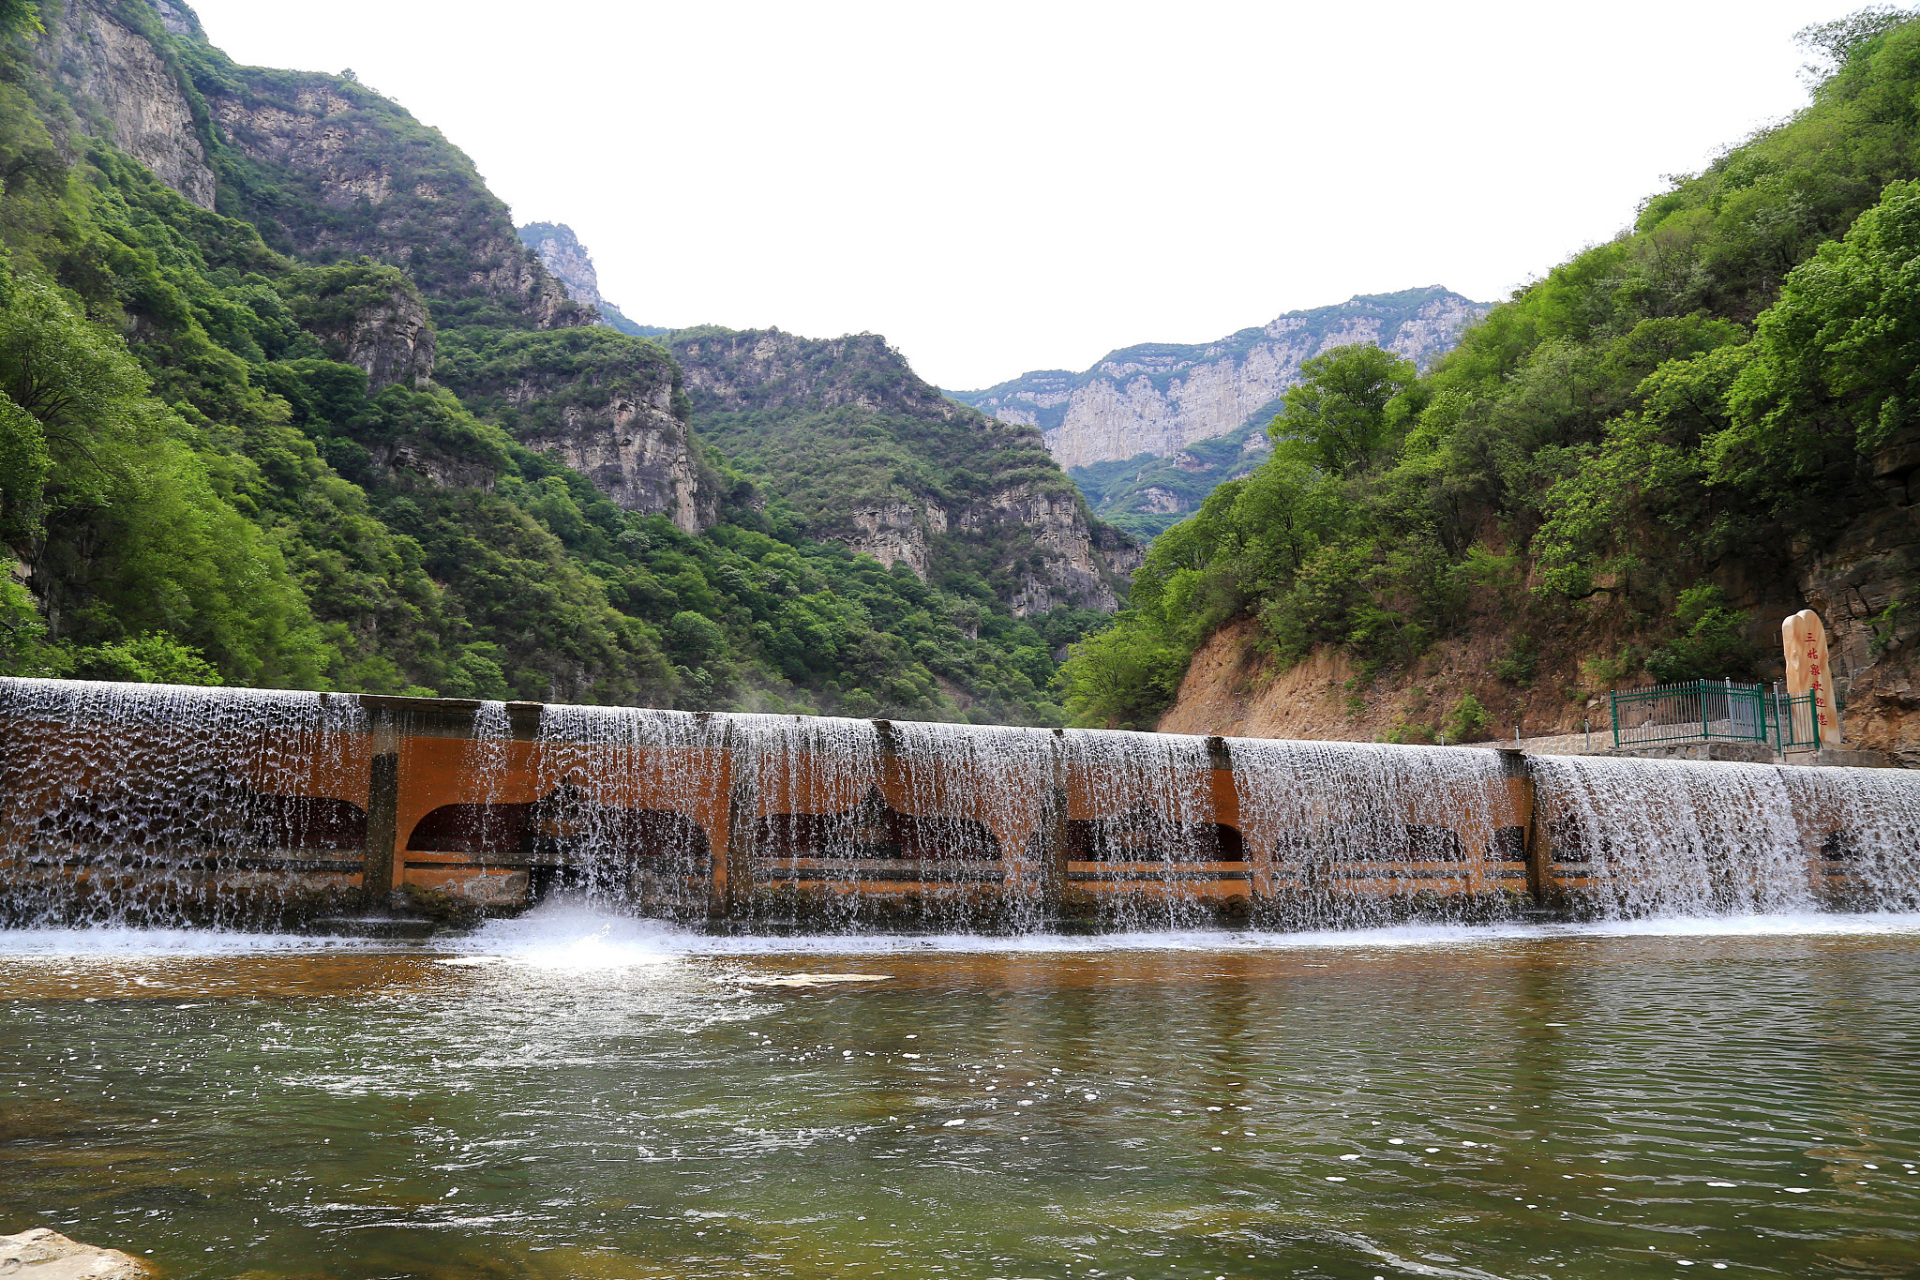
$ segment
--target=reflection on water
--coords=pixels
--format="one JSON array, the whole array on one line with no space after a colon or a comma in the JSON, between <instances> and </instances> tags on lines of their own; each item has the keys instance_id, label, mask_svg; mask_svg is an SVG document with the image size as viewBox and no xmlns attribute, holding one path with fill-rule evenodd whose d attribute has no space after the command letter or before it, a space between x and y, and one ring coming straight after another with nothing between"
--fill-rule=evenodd
<instances>
[{"instance_id":1,"label":"reflection on water","mask_svg":"<svg viewBox=\"0 0 1920 1280\"><path fill-rule=\"evenodd\" d=\"M1295 936L1208 934L1092 938L718 939L558 909L490 927L453 948L385 949L210 934L0 933L1 1232L48 1224L82 1240L151 1255L171 1277L1461 1276L1912 1275L1920 1271L1920 919L1845 917Z\"/></svg>"}]
</instances>

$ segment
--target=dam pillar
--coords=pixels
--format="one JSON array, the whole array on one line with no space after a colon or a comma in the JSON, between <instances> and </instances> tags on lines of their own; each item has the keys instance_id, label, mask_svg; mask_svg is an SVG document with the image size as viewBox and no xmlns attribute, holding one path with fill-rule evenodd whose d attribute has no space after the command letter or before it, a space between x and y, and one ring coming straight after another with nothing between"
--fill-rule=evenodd
<instances>
[{"instance_id":1,"label":"dam pillar","mask_svg":"<svg viewBox=\"0 0 1920 1280\"><path fill-rule=\"evenodd\" d=\"M1071 853L1069 831L1069 802L1067 790L1057 783L1051 788L1041 829L1041 898L1050 912L1057 915L1065 911L1071 895L1071 881L1068 864Z\"/></svg>"},{"instance_id":2,"label":"dam pillar","mask_svg":"<svg viewBox=\"0 0 1920 1280\"><path fill-rule=\"evenodd\" d=\"M713 851L714 880L709 914L715 919L732 919L746 914L752 894L752 853L758 810L756 791L751 781L738 778L731 766L733 756L730 751L727 755L729 777L723 780L727 796L727 826L723 847Z\"/></svg>"},{"instance_id":3,"label":"dam pillar","mask_svg":"<svg viewBox=\"0 0 1920 1280\"><path fill-rule=\"evenodd\" d=\"M1524 752L1511 748L1498 748L1497 753L1501 760L1514 816L1518 827L1519 855L1524 861L1527 893L1537 908L1547 906L1556 895L1556 888L1548 869L1550 853L1538 816L1536 781Z\"/></svg>"},{"instance_id":4,"label":"dam pillar","mask_svg":"<svg viewBox=\"0 0 1920 1280\"><path fill-rule=\"evenodd\" d=\"M368 909L381 910L389 905L396 883L396 846L399 840L398 819L400 792L400 756L389 730L377 739L378 751L370 758L366 839L363 858L362 895Z\"/></svg>"},{"instance_id":5,"label":"dam pillar","mask_svg":"<svg viewBox=\"0 0 1920 1280\"><path fill-rule=\"evenodd\" d=\"M1041 818L1037 842L1039 883L1037 896L1047 912L1056 917L1071 914L1074 897L1069 862L1072 854L1069 822L1071 806L1065 748L1065 731L1057 728L1052 731L1051 781Z\"/></svg>"}]
</instances>

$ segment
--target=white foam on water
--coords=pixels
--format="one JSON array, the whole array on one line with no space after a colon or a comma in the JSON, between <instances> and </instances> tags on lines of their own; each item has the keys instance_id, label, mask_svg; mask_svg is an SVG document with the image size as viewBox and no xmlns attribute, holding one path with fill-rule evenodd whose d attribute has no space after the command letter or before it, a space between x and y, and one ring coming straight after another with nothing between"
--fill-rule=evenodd
<instances>
[{"instance_id":1,"label":"white foam on water","mask_svg":"<svg viewBox=\"0 0 1920 1280\"><path fill-rule=\"evenodd\" d=\"M454 939L436 949L462 953L456 958L470 965L488 962L514 963L551 971L598 971L673 964L691 953L684 943L699 935L667 923L610 914L570 900L557 900L518 918L492 921L469 937Z\"/></svg>"},{"instance_id":2,"label":"white foam on water","mask_svg":"<svg viewBox=\"0 0 1920 1280\"><path fill-rule=\"evenodd\" d=\"M1651 937L1704 938L1920 935L1920 914L1799 914L1774 916L1688 917L1570 923L1430 924L1296 932L1212 929L1118 932L1084 935L1038 933L1005 935L957 934L841 933L785 936L709 934L678 926L607 915L572 903L547 904L515 919L490 922L470 936L438 948L475 958L492 957L559 966L606 967L622 964L657 964L681 958L801 955L836 956L891 956L917 954L1104 954L1142 952L1207 953L1455 948L1533 940Z\"/></svg>"},{"instance_id":3,"label":"white foam on water","mask_svg":"<svg viewBox=\"0 0 1920 1280\"><path fill-rule=\"evenodd\" d=\"M1767 915L1653 917L1537 927L1542 936L1566 935L1600 937L1689 937L1712 938L1814 936L1891 936L1920 933L1920 913L1833 913L1803 912Z\"/></svg>"},{"instance_id":4,"label":"white foam on water","mask_svg":"<svg viewBox=\"0 0 1920 1280\"><path fill-rule=\"evenodd\" d=\"M130 959L357 951L423 954L450 968L477 968L517 964L543 969L588 971L671 965L687 959L773 956L893 956L917 954L1057 954L1311 952L1463 948L1531 941L1630 938L1920 937L1920 913L1662 917L1570 923L1435 924L1293 932L1218 929L1136 931L1083 935L1037 933L1016 935L847 933L782 936L709 934L695 929L601 911L576 900L560 899L515 918L489 921L471 934L419 943L214 930L109 927L0 930L0 957Z\"/></svg>"},{"instance_id":5,"label":"white foam on water","mask_svg":"<svg viewBox=\"0 0 1920 1280\"><path fill-rule=\"evenodd\" d=\"M106 926L0 928L0 957L11 958L179 958L280 953L365 950L371 945L364 940L297 934L276 934L217 929L183 929Z\"/></svg>"}]
</instances>

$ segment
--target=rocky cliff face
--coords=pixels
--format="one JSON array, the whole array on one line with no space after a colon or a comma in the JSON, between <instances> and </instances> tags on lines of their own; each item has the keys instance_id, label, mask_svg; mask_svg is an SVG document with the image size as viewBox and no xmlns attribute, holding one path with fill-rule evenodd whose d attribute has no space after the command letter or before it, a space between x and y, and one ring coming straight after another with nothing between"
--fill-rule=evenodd
<instances>
[{"instance_id":1,"label":"rocky cliff face","mask_svg":"<svg viewBox=\"0 0 1920 1280\"><path fill-rule=\"evenodd\" d=\"M425 386L433 374L436 340L426 306L415 290L397 290L384 302L357 315L353 323L330 338L339 345L342 360L367 371L372 391L391 385Z\"/></svg>"},{"instance_id":2,"label":"rocky cliff face","mask_svg":"<svg viewBox=\"0 0 1920 1280\"><path fill-rule=\"evenodd\" d=\"M1069 472L1098 517L1149 541L1199 507L1220 483L1248 475L1271 455L1272 447L1263 423L1248 423L1225 435L1195 443L1166 456L1142 455L1123 461L1102 462L1072 468Z\"/></svg>"},{"instance_id":3,"label":"rocky cliff face","mask_svg":"<svg viewBox=\"0 0 1920 1280\"><path fill-rule=\"evenodd\" d=\"M672 338L700 435L717 443L803 514L815 536L833 538L890 566L902 562L924 579L964 564L998 582L1013 612L1025 616L1064 606L1112 611L1136 546L1127 535L1095 524L1031 427L1000 422L953 401L916 376L901 356L874 334L813 341L776 331L707 330L683 331Z\"/></svg>"},{"instance_id":4,"label":"rocky cliff face","mask_svg":"<svg viewBox=\"0 0 1920 1280\"><path fill-rule=\"evenodd\" d=\"M599 313L605 304L598 287L597 271L590 255L569 226L551 223L534 223L518 228L518 234L523 244L534 252L550 275L560 282L572 300Z\"/></svg>"},{"instance_id":5,"label":"rocky cliff face","mask_svg":"<svg viewBox=\"0 0 1920 1280\"><path fill-rule=\"evenodd\" d=\"M807 339L775 331L690 330L670 344L684 367L688 394L706 411L797 409L828 410L849 407L872 412L895 412L947 423L967 425L979 416L954 403L912 372L906 361L876 334L849 335L829 340Z\"/></svg>"},{"instance_id":6,"label":"rocky cliff face","mask_svg":"<svg viewBox=\"0 0 1920 1280\"><path fill-rule=\"evenodd\" d=\"M295 318L322 342L329 358L361 368L368 376L371 393L394 384L423 388L433 375L437 340L426 303L407 276L390 268L350 266L301 273L311 287L295 301Z\"/></svg>"},{"instance_id":7,"label":"rocky cliff face","mask_svg":"<svg viewBox=\"0 0 1920 1280\"><path fill-rule=\"evenodd\" d=\"M221 207L255 224L272 247L308 262L331 262L363 255L404 268L414 278L442 329L477 317L554 328L593 323L594 312L573 301L517 236L505 205L489 192L467 156L396 104L346 78L240 67L196 36L191 41L193 84L219 132Z\"/></svg>"},{"instance_id":8,"label":"rocky cliff face","mask_svg":"<svg viewBox=\"0 0 1920 1280\"><path fill-rule=\"evenodd\" d=\"M841 540L857 553L871 555L887 568L903 562L923 581L928 576L930 539L948 532L949 524L945 510L933 503L916 504L902 501L863 504L852 508L849 514L849 528Z\"/></svg>"},{"instance_id":9,"label":"rocky cliff face","mask_svg":"<svg viewBox=\"0 0 1920 1280\"><path fill-rule=\"evenodd\" d=\"M173 3L159 15L189 53L194 85L220 135L215 157L222 207L255 224L272 247L310 265L308 275L342 274L303 307L301 323L321 339L331 357L364 368L374 391L397 382L421 387L434 374L475 412L495 420L531 448L560 456L627 510L668 516L689 532L713 523L718 492L677 400L671 360L655 345L599 329L592 265L568 232L579 261L557 256L587 296L577 301L515 231L504 204L488 191L467 156L395 104L347 78L239 67L207 44L184 7ZM455 474L431 459L399 453L376 463L441 481L484 487L490 476ZM105 0L72 0L76 9ZM404 278L377 277L396 268Z\"/></svg>"},{"instance_id":10,"label":"rocky cliff face","mask_svg":"<svg viewBox=\"0 0 1920 1280\"><path fill-rule=\"evenodd\" d=\"M663 390L644 398L615 395L599 411L568 406L557 425L522 436L523 442L538 452L555 452L567 466L585 475L621 509L650 514L667 514L682 531L692 534L712 525L716 518L714 485L699 464L686 425L672 415L670 398ZM516 393L523 404L537 399L540 389L531 386Z\"/></svg>"},{"instance_id":11,"label":"rocky cliff face","mask_svg":"<svg viewBox=\"0 0 1920 1280\"><path fill-rule=\"evenodd\" d=\"M1057 607L1088 608L1110 613L1119 607L1112 580L1118 572L1096 544L1077 493L1025 483L1001 490L962 511L956 524L967 532L992 534L997 526L1018 528L1029 534L1034 551L1021 572L1009 603L1015 616L1045 615Z\"/></svg>"},{"instance_id":12,"label":"rocky cliff face","mask_svg":"<svg viewBox=\"0 0 1920 1280\"><path fill-rule=\"evenodd\" d=\"M1116 351L1085 373L1043 370L982 391L950 394L1005 421L1039 427L1055 459L1066 469L1151 455L1162 456L1272 416L1286 390L1298 382L1300 362L1331 347L1371 341L1425 366L1452 347L1462 329L1489 309L1437 286L1394 294L1356 297L1343 305L1282 315L1262 328L1244 330L1218 342L1199 346L1149 344Z\"/></svg>"},{"instance_id":13,"label":"rocky cliff face","mask_svg":"<svg viewBox=\"0 0 1920 1280\"><path fill-rule=\"evenodd\" d=\"M535 452L551 453L587 477L622 509L648 514L666 514L687 533L711 526L717 517L718 483L690 430L678 367L664 350L652 342L597 326L545 332L503 332L478 335L443 362L439 378L481 417L494 421Z\"/></svg>"},{"instance_id":14,"label":"rocky cliff face","mask_svg":"<svg viewBox=\"0 0 1920 1280\"><path fill-rule=\"evenodd\" d=\"M68 92L75 111L75 128L106 139L147 167L160 180L200 207L210 209L215 205L216 179L191 103L172 64L140 22L138 10L123 14L102 0L67 0L59 6L43 6L47 34L34 47L41 69ZM152 20L157 26L163 18L184 31L190 19L168 4Z\"/></svg>"}]
</instances>

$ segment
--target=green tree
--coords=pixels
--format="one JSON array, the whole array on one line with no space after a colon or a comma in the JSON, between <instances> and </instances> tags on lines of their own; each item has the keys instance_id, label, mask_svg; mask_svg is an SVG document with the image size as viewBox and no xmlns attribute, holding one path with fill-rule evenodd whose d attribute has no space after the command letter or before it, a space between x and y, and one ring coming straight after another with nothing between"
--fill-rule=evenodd
<instances>
[{"instance_id":1,"label":"green tree","mask_svg":"<svg viewBox=\"0 0 1920 1280\"><path fill-rule=\"evenodd\" d=\"M10 37L22 34L37 34L43 30L35 0L0 0L0 37Z\"/></svg>"},{"instance_id":2,"label":"green tree","mask_svg":"<svg viewBox=\"0 0 1920 1280\"><path fill-rule=\"evenodd\" d=\"M1077 723L1148 730L1177 692L1192 650L1167 638L1164 629L1134 613L1122 613L1113 626L1076 644L1060 678L1068 707Z\"/></svg>"},{"instance_id":3,"label":"green tree","mask_svg":"<svg viewBox=\"0 0 1920 1280\"><path fill-rule=\"evenodd\" d=\"M1392 420L1388 411L1390 403L1413 384L1418 372L1413 364L1373 344L1356 344L1331 349L1301 363L1302 381L1287 392L1284 408L1269 427L1269 433L1280 446L1295 445L1328 473L1341 474L1368 468L1382 455L1390 441Z\"/></svg>"},{"instance_id":4,"label":"green tree","mask_svg":"<svg viewBox=\"0 0 1920 1280\"><path fill-rule=\"evenodd\" d=\"M149 379L118 336L84 319L53 287L0 266L0 389L9 410L0 416L0 512L60 622L59 635L84 643L114 643L130 633L165 632L203 651L221 668L252 684L319 684L325 648L312 628L307 604L273 541L220 492L246 483L252 468L242 460L210 458L194 450L187 421L149 394ZM45 479L38 496L30 491L35 473Z\"/></svg>"},{"instance_id":5,"label":"green tree","mask_svg":"<svg viewBox=\"0 0 1920 1280\"><path fill-rule=\"evenodd\" d=\"M1468 742L1484 740L1492 718L1475 694L1469 692L1461 696L1449 711L1443 730L1451 742Z\"/></svg>"},{"instance_id":6,"label":"green tree","mask_svg":"<svg viewBox=\"0 0 1920 1280\"><path fill-rule=\"evenodd\" d=\"M1787 277L1779 301L1760 318L1754 340L1754 356L1728 394L1734 424L1707 442L1710 480L1751 495L1772 510L1813 512L1852 482L1853 458L1892 446L1920 444L1920 182L1889 183L1877 204L1863 212L1841 241L1828 243Z\"/></svg>"}]
</instances>

